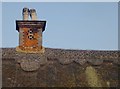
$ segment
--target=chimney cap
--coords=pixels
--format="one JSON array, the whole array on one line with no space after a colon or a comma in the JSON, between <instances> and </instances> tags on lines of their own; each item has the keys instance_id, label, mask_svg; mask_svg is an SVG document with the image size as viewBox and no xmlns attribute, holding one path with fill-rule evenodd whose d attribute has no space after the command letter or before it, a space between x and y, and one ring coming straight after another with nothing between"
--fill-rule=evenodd
<instances>
[{"instance_id":1,"label":"chimney cap","mask_svg":"<svg viewBox=\"0 0 120 89\"><path fill-rule=\"evenodd\" d=\"M23 10L23 12L29 12L29 9L26 7L24 7Z\"/></svg>"},{"instance_id":2,"label":"chimney cap","mask_svg":"<svg viewBox=\"0 0 120 89\"><path fill-rule=\"evenodd\" d=\"M30 9L31 14L32 13L37 11L34 9Z\"/></svg>"},{"instance_id":3,"label":"chimney cap","mask_svg":"<svg viewBox=\"0 0 120 89\"><path fill-rule=\"evenodd\" d=\"M41 21L39 20L35 21L37 20L33 21L29 20L30 21L20 20L16 20L16 30L20 31L19 30L19 28L22 27L26 27L30 28L28 27L32 28L30 27L35 28L33 27L38 28L42 28L42 33L45 29L46 25L46 21Z\"/></svg>"}]
</instances>

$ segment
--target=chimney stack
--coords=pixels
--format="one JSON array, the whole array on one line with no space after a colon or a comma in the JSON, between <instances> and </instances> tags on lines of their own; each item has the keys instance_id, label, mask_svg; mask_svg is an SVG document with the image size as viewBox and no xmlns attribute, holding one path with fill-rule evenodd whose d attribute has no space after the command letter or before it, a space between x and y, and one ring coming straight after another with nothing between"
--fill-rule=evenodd
<instances>
[{"instance_id":1,"label":"chimney stack","mask_svg":"<svg viewBox=\"0 0 120 89\"><path fill-rule=\"evenodd\" d=\"M30 14L31 20L37 20L37 14L35 9L30 9Z\"/></svg>"},{"instance_id":2,"label":"chimney stack","mask_svg":"<svg viewBox=\"0 0 120 89\"><path fill-rule=\"evenodd\" d=\"M19 46L16 47L16 51L20 52L29 53L44 53L45 49L42 45L42 34L45 29L46 23L46 21L37 20L37 17L36 10L34 9L23 8L23 13L22 11L23 16L23 20L16 20L16 30L18 30L19 34ZM29 20L29 19L29 14L31 18L31 20Z\"/></svg>"},{"instance_id":3,"label":"chimney stack","mask_svg":"<svg viewBox=\"0 0 120 89\"><path fill-rule=\"evenodd\" d=\"M23 13L22 11L23 19L24 20L28 20L29 16L29 9L25 7L24 9L23 7Z\"/></svg>"}]
</instances>

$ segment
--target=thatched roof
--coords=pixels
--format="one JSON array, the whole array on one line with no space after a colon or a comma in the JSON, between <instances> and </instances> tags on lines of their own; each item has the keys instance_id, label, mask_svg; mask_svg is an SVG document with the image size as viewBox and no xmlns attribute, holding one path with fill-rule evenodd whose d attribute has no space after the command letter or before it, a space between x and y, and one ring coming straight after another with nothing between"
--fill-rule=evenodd
<instances>
[{"instance_id":1,"label":"thatched roof","mask_svg":"<svg viewBox=\"0 0 120 89\"><path fill-rule=\"evenodd\" d=\"M97 86L95 85L106 87L104 86L111 87L117 87L118 85L118 72L119 64L120 64L118 60L119 58L118 54L120 53L119 51L105 51L85 50L74 50L56 49L46 48L44 54L30 54L20 53L15 51L15 48L3 48L2 51L2 70L3 76L2 74L3 82L2 80L3 86L4 87L84 87ZM89 83L91 80L92 84ZM93 77L91 75L92 73Z\"/></svg>"}]
</instances>

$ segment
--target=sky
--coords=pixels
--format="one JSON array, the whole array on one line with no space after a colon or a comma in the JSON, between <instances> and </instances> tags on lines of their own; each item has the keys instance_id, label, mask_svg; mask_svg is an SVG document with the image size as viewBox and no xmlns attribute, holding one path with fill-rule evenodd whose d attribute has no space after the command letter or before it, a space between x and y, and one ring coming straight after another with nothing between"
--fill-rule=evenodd
<instances>
[{"instance_id":1,"label":"sky","mask_svg":"<svg viewBox=\"0 0 120 89\"><path fill-rule=\"evenodd\" d=\"M118 50L118 3L116 2L84 2L70 3L61 2L63 3L43 2L28 2L3 2L2 5L2 47L15 47L19 45L19 34L16 29L16 26L15 21L18 20L22 20L22 9L25 7L31 8L35 8L37 12L38 19L41 20L47 20L46 29L43 33L43 45L44 47L57 48L68 49L97 50Z\"/></svg>"},{"instance_id":2,"label":"sky","mask_svg":"<svg viewBox=\"0 0 120 89\"><path fill-rule=\"evenodd\" d=\"M119 2L119 0L0 0L0 1L5 2Z\"/></svg>"},{"instance_id":3,"label":"sky","mask_svg":"<svg viewBox=\"0 0 120 89\"><path fill-rule=\"evenodd\" d=\"M0 17L0 47L2 47L2 3L0 1L0 14L1 12Z\"/></svg>"},{"instance_id":4,"label":"sky","mask_svg":"<svg viewBox=\"0 0 120 89\"><path fill-rule=\"evenodd\" d=\"M119 23L120 25L120 18L118 18L118 30L119 28L118 32L119 36L118 34L118 50L120 50L120 28L119 30L120 26ZM118 16L120 16L120 3L119 1L118 8Z\"/></svg>"}]
</instances>

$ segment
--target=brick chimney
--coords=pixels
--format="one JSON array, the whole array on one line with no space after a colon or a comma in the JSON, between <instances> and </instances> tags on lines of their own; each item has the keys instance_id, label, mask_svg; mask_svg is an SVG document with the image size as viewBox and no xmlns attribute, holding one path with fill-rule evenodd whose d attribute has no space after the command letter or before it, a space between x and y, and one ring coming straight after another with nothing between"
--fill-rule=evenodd
<instances>
[{"instance_id":1,"label":"brick chimney","mask_svg":"<svg viewBox=\"0 0 120 89\"><path fill-rule=\"evenodd\" d=\"M44 53L44 51L45 51L43 46L42 45L42 33L45 29L46 23L46 21L37 20L37 16L36 11L35 9L30 9L30 10L27 8L23 8L23 13L22 11L23 16L23 20L16 20L16 29L19 33L19 45L20 46L16 47L16 51L20 52L31 53ZM31 20L28 19L30 14L31 18Z\"/></svg>"}]
</instances>

